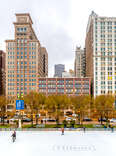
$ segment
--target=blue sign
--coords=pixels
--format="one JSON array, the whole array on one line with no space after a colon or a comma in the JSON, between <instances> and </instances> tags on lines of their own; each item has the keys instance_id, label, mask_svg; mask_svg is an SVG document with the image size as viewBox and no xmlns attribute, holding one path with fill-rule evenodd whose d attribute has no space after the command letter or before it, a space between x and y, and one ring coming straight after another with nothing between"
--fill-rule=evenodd
<instances>
[{"instance_id":1,"label":"blue sign","mask_svg":"<svg viewBox=\"0 0 116 156\"><path fill-rule=\"evenodd\" d=\"M16 110L24 110L24 100L16 100Z\"/></svg>"}]
</instances>

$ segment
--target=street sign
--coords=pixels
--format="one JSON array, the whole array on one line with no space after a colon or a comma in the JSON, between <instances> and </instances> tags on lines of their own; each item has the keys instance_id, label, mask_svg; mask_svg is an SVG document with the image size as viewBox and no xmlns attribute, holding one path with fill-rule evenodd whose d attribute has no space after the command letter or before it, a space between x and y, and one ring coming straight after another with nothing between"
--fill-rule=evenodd
<instances>
[{"instance_id":1,"label":"street sign","mask_svg":"<svg viewBox=\"0 0 116 156\"><path fill-rule=\"evenodd\" d=\"M16 100L16 110L24 110L24 100Z\"/></svg>"}]
</instances>

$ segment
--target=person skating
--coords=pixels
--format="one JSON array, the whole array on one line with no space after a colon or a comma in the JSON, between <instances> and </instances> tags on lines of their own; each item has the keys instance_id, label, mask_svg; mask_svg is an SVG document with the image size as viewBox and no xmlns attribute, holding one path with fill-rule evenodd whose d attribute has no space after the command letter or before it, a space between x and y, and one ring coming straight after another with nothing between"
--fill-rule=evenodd
<instances>
[{"instance_id":1,"label":"person skating","mask_svg":"<svg viewBox=\"0 0 116 156\"><path fill-rule=\"evenodd\" d=\"M64 134L64 128L61 128L62 134L63 136Z\"/></svg>"},{"instance_id":2,"label":"person skating","mask_svg":"<svg viewBox=\"0 0 116 156\"><path fill-rule=\"evenodd\" d=\"M83 127L83 130L85 134L85 129L87 128Z\"/></svg>"},{"instance_id":3,"label":"person skating","mask_svg":"<svg viewBox=\"0 0 116 156\"><path fill-rule=\"evenodd\" d=\"M114 132L114 128L112 124L111 129L112 134Z\"/></svg>"},{"instance_id":4,"label":"person skating","mask_svg":"<svg viewBox=\"0 0 116 156\"><path fill-rule=\"evenodd\" d=\"M13 142L15 142L16 138L16 132L14 131L11 137L12 137Z\"/></svg>"},{"instance_id":5,"label":"person skating","mask_svg":"<svg viewBox=\"0 0 116 156\"><path fill-rule=\"evenodd\" d=\"M15 139L16 141L16 131L14 129Z\"/></svg>"}]
</instances>

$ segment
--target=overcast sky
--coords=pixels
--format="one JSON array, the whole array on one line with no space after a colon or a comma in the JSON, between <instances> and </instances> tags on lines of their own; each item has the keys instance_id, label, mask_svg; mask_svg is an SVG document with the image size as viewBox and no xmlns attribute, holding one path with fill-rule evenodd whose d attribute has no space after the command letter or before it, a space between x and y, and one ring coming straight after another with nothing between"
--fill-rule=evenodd
<instances>
[{"instance_id":1,"label":"overcast sky","mask_svg":"<svg viewBox=\"0 0 116 156\"><path fill-rule=\"evenodd\" d=\"M86 29L88 18L92 10L94 10L98 15L103 16L116 16L116 1L114 0L107 1L105 0L5 0L1 0L0 7L0 49L6 50L5 49L5 45L4 40L9 39L13 39L14 37L14 27L13 23L16 19L15 18L15 13L30 13L31 16L33 21L33 27L42 46L46 47L46 48L48 52L49 59L48 57L49 65L49 76L53 76L54 70L54 64L65 64L66 70L70 69L70 68L74 69L74 61L75 51L76 45L80 46L80 44L83 49L85 41Z\"/></svg>"}]
</instances>

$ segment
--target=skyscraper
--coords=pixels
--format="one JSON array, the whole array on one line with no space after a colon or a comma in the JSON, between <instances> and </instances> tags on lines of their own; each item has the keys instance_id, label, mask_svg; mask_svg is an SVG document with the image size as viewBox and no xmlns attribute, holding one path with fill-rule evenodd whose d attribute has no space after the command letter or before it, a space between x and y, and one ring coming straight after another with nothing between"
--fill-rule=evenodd
<instances>
[{"instance_id":1,"label":"skyscraper","mask_svg":"<svg viewBox=\"0 0 116 156\"><path fill-rule=\"evenodd\" d=\"M0 95L5 95L6 81L6 76L5 73L6 75L5 70L5 61L6 55L4 51L0 50Z\"/></svg>"},{"instance_id":2,"label":"skyscraper","mask_svg":"<svg viewBox=\"0 0 116 156\"><path fill-rule=\"evenodd\" d=\"M55 68L55 72L54 77L62 77L62 72L66 71L65 70L65 65L61 64L58 64L54 66Z\"/></svg>"},{"instance_id":3,"label":"skyscraper","mask_svg":"<svg viewBox=\"0 0 116 156\"><path fill-rule=\"evenodd\" d=\"M39 63L39 67L40 67L39 73L40 77L47 77L48 75L48 54L45 47L40 47L40 51L39 49L40 55L39 54L40 58L39 61L40 59Z\"/></svg>"},{"instance_id":4,"label":"skyscraper","mask_svg":"<svg viewBox=\"0 0 116 156\"><path fill-rule=\"evenodd\" d=\"M96 96L102 94L115 94L116 92L116 17L106 17L98 16L95 12L94 14L93 10L89 18L87 27L86 36L85 46L86 48L86 76L94 78L93 79L93 84L94 96Z\"/></svg>"},{"instance_id":5,"label":"skyscraper","mask_svg":"<svg viewBox=\"0 0 116 156\"><path fill-rule=\"evenodd\" d=\"M85 77L85 49L81 49L81 47L76 47L75 56L74 70L75 76L76 77L80 78L81 77Z\"/></svg>"},{"instance_id":6,"label":"skyscraper","mask_svg":"<svg viewBox=\"0 0 116 156\"><path fill-rule=\"evenodd\" d=\"M46 51L42 53L40 43L36 35L32 26L33 23L31 18L30 15L25 13L26 14L16 14L16 22L14 22L15 33L15 37L14 40L6 40L6 96L14 96L19 97L29 93L31 91L38 91L38 77L42 76L43 77L47 75L48 67L46 59L47 60L48 59L47 55L47 51Z\"/></svg>"}]
</instances>

